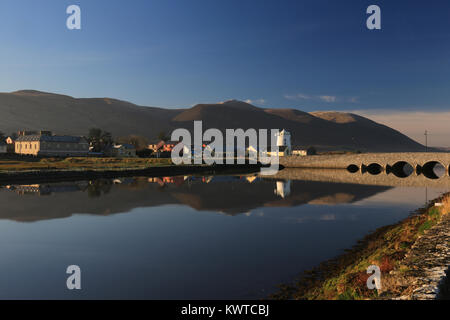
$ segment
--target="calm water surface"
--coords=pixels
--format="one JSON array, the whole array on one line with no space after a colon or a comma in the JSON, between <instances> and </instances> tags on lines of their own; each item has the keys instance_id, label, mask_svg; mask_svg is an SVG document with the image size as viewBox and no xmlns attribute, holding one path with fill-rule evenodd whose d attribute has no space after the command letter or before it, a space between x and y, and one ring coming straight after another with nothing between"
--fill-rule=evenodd
<instances>
[{"instance_id":1,"label":"calm water surface","mask_svg":"<svg viewBox=\"0 0 450 320\"><path fill-rule=\"evenodd\" d=\"M0 299L55 298L59 299L98 298L150 299L251 299L265 297L276 289L277 284L291 281L299 273L341 253L369 232L381 226L399 221L430 200L445 192L448 188L403 187L295 180L267 180L252 176L217 176L213 177L137 178L28 185L0 186ZM69 291L66 287L66 267L74 264L80 266L82 271L82 291Z\"/></svg>"}]
</instances>

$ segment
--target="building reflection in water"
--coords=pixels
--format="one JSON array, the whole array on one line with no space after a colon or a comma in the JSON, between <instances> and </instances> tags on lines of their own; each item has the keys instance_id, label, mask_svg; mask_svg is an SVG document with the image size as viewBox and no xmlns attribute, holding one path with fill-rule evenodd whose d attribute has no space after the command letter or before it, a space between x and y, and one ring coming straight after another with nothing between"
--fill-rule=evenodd
<instances>
[{"instance_id":1,"label":"building reflection in water","mask_svg":"<svg viewBox=\"0 0 450 320\"><path fill-rule=\"evenodd\" d=\"M13 191L20 195L38 195L43 196L50 195L54 193L63 193L84 191L89 184L86 182L79 182L77 183L50 184L42 184L20 185L10 185L6 186L6 189Z\"/></svg>"},{"instance_id":2,"label":"building reflection in water","mask_svg":"<svg viewBox=\"0 0 450 320\"><path fill-rule=\"evenodd\" d=\"M276 188L274 191L274 193L284 199L285 198L290 195L291 191L291 180L286 180L288 181L277 181L276 184Z\"/></svg>"},{"instance_id":3,"label":"building reflection in water","mask_svg":"<svg viewBox=\"0 0 450 320\"><path fill-rule=\"evenodd\" d=\"M231 215L237 215L250 212L255 209L266 207L295 207L305 205L327 205L348 204L371 198L396 188L397 181L403 185L406 180L400 179L385 181L377 177L356 177L346 172L302 170L281 170L277 176L269 178L252 174L236 176L185 176L163 177L134 177L71 182L0 186L0 219L8 219L28 221L66 217L76 213L93 214L111 214L128 212L136 208L170 205L184 205L199 211L208 211ZM32 200L24 200L11 195L11 190L17 195L40 195ZM420 180L420 187L414 186L422 195L427 190ZM432 185L427 187L431 195L435 194L436 187ZM436 184L436 180L426 182Z\"/></svg>"}]
</instances>

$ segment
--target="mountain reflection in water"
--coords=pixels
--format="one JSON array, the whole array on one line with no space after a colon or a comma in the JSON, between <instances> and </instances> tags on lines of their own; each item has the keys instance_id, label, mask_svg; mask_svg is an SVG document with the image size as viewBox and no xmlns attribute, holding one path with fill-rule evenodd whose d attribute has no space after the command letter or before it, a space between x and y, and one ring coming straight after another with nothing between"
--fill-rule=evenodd
<instances>
[{"instance_id":1,"label":"mountain reflection in water","mask_svg":"<svg viewBox=\"0 0 450 320\"><path fill-rule=\"evenodd\" d=\"M377 186L366 186L338 183L329 183L309 181L299 181L263 179L255 176L178 176L176 177L150 178L141 177L117 179L103 179L88 181L26 185L9 185L0 190L0 219L8 219L20 221L32 221L67 217L75 213L83 213L101 215L126 212L138 207L152 207L164 205L185 205L199 211L212 211L232 215L243 214L260 207L291 207L306 204L327 204L352 203L385 191L391 187ZM25 201L22 197L27 197L36 196Z\"/></svg>"},{"instance_id":2,"label":"mountain reflection in water","mask_svg":"<svg viewBox=\"0 0 450 320\"><path fill-rule=\"evenodd\" d=\"M399 221L426 202L449 190L446 180L395 179L391 177L350 174L345 171L299 170L281 170L275 177L262 177L255 175L227 176L185 176L154 178L143 177L86 181L0 186L0 299L254 299L263 298L275 291L277 284L291 282L300 272L311 268L341 253L376 228ZM68 291L65 286L67 265L78 264L82 270L82 291Z\"/></svg>"}]
</instances>

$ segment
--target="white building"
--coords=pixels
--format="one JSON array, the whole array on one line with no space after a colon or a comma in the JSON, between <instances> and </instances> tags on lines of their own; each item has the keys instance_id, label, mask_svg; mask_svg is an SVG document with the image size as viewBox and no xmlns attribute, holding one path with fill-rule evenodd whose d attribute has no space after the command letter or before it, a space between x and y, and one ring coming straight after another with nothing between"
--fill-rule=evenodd
<instances>
[{"instance_id":1,"label":"white building","mask_svg":"<svg viewBox=\"0 0 450 320\"><path fill-rule=\"evenodd\" d=\"M287 130L283 129L282 131L277 134L277 140L278 156L286 156L291 155L292 146L291 145L291 135Z\"/></svg>"},{"instance_id":2,"label":"white building","mask_svg":"<svg viewBox=\"0 0 450 320\"><path fill-rule=\"evenodd\" d=\"M292 151L292 155L295 156L307 156L316 155L317 153L316 149L314 147L310 147L306 149L301 148L297 147L293 147Z\"/></svg>"}]
</instances>

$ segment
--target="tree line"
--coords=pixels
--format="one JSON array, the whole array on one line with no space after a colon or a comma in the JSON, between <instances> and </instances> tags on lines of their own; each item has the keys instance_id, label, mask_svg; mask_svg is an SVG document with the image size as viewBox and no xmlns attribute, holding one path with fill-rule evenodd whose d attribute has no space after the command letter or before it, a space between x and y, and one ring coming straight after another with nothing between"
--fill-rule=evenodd
<instances>
[{"instance_id":1,"label":"tree line","mask_svg":"<svg viewBox=\"0 0 450 320\"><path fill-rule=\"evenodd\" d=\"M113 145L114 143L119 144L128 144L133 145L136 149L137 155L145 157L150 156L153 152L148 149L149 144L149 140L145 137L137 134L133 134L126 136L119 137L114 139L111 133L98 128L90 128L87 139L91 147L93 152L102 152ZM159 140L167 141L171 139L165 132L161 132L157 135Z\"/></svg>"}]
</instances>

